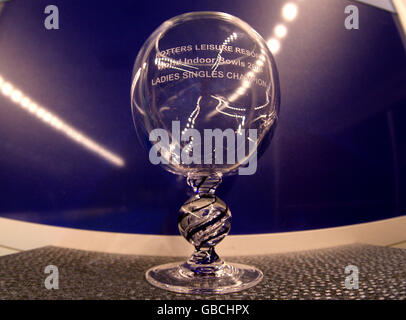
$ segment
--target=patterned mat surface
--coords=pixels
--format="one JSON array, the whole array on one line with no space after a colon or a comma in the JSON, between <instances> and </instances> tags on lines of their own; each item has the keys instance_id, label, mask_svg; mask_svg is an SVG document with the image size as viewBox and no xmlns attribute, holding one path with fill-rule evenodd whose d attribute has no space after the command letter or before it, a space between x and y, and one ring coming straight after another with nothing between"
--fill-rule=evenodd
<instances>
[{"instance_id":1,"label":"patterned mat surface","mask_svg":"<svg viewBox=\"0 0 406 320\"><path fill-rule=\"evenodd\" d=\"M406 250L366 245L351 245L302 252L243 257L233 257L225 260L255 265L264 272L264 279L256 287L236 293L224 295L189 295L173 293L156 288L147 283L144 276L146 270L155 265L175 261L179 261L184 258L142 256L111 254L54 247L45 247L6 256L0 257L0 299L179 299L406 299ZM50 275L43 272L48 264L58 266L59 276L59 289L48 290L45 286L45 279ZM357 266L359 272L358 289L346 289L345 280L349 275L344 272L347 265Z\"/></svg>"}]
</instances>

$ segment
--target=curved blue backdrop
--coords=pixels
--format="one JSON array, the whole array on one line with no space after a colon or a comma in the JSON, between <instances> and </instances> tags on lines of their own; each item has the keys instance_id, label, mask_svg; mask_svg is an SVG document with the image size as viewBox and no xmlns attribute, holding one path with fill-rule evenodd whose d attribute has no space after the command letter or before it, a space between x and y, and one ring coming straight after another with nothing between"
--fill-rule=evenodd
<instances>
[{"instance_id":1,"label":"curved blue backdrop","mask_svg":"<svg viewBox=\"0 0 406 320\"><path fill-rule=\"evenodd\" d=\"M176 220L178 208L188 198L185 181L150 163L147 152L137 140L131 116L129 96L133 63L138 51L150 33L164 20L184 12L206 10L223 11L239 17L249 23L266 39L271 38L275 24L282 22L281 9L286 2L281 0L231 1L113 1L52 0L59 8L60 30L45 30L44 25L46 1L15 0L6 4L0 15L0 75L35 100L124 160L126 165L118 167L68 139L0 94L0 216L21 220L68 227L117 232L159 234L178 234ZM360 30L345 30L344 25L344 7L355 2L342 0L298 2L298 17L288 24L288 33L275 57L280 75L282 99L280 121L271 145L263 152L256 175L227 177L219 188L219 196L229 204L233 215L232 234L269 233L339 226L400 216L406 213L406 59L396 15L359 3Z\"/></svg>"}]
</instances>

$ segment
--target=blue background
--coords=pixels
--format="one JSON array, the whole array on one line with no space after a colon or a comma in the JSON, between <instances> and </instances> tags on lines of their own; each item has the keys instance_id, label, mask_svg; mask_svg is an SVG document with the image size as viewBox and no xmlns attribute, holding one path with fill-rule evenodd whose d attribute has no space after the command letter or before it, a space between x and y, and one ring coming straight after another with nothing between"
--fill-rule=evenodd
<instances>
[{"instance_id":1,"label":"blue background","mask_svg":"<svg viewBox=\"0 0 406 320\"><path fill-rule=\"evenodd\" d=\"M234 1L87 1L72 0L34 1L15 0L7 3L0 17L0 74L38 102L125 160L125 167L116 167L55 131L0 95L0 216L21 220L68 227L118 232L158 234L178 234L176 223L178 209L187 198L188 189L183 178L177 177L150 163L147 151L137 140L131 116L129 96L133 63L143 42L163 21L184 12L205 10L222 11L235 15L246 21L266 39L271 38L275 24L282 22L281 9L286 2L278 0ZM252 176L236 176L225 178L217 194L230 205L233 216L232 234L281 232L339 226L383 219L403 215L406 211L406 58L396 16L388 12L358 3L361 29L348 31L344 27L344 7L355 2L341 0L296 1L299 7L297 19L288 24L288 33L275 59L279 70L282 96L280 121L273 140L260 159L257 173ZM58 5L60 18L60 30L44 29L44 7L49 4Z\"/></svg>"}]
</instances>

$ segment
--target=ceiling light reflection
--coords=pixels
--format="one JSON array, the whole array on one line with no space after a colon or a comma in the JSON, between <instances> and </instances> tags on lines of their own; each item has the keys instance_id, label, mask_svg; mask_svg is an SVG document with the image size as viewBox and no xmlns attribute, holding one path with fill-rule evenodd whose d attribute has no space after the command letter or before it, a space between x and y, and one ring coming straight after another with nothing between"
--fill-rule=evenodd
<instances>
[{"instance_id":1,"label":"ceiling light reflection","mask_svg":"<svg viewBox=\"0 0 406 320\"><path fill-rule=\"evenodd\" d=\"M14 91L11 96L12 101L16 103L19 103L20 102L22 98L22 94L21 91L17 90L14 90Z\"/></svg>"},{"instance_id":2,"label":"ceiling light reflection","mask_svg":"<svg viewBox=\"0 0 406 320\"><path fill-rule=\"evenodd\" d=\"M12 85L10 83L4 82L2 86L1 91L4 94L2 95L8 96L12 93L11 92L13 89Z\"/></svg>"},{"instance_id":3,"label":"ceiling light reflection","mask_svg":"<svg viewBox=\"0 0 406 320\"><path fill-rule=\"evenodd\" d=\"M125 165L124 160L88 137L83 133L79 131L45 108L32 101L29 97L25 96L23 92L15 88L0 75L0 93L9 99L18 106L27 111L40 120L52 127L56 130L59 131L72 140L98 155L109 162L120 167Z\"/></svg>"},{"instance_id":4,"label":"ceiling light reflection","mask_svg":"<svg viewBox=\"0 0 406 320\"><path fill-rule=\"evenodd\" d=\"M298 10L297 5L293 3L286 3L282 9L282 16L283 16L285 20L290 21L294 20L296 18Z\"/></svg>"},{"instance_id":5,"label":"ceiling light reflection","mask_svg":"<svg viewBox=\"0 0 406 320\"><path fill-rule=\"evenodd\" d=\"M279 24L274 28L274 32L276 36L276 37L281 38L285 37L287 33L287 29L284 25L280 24Z\"/></svg>"},{"instance_id":6,"label":"ceiling light reflection","mask_svg":"<svg viewBox=\"0 0 406 320\"><path fill-rule=\"evenodd\" d=\"M279 40L275 39L276 38L272 38L267 41L267 44L271 52L271 53L275 55L280 49L280 45L281 47Z\"/></svg>"}]
</instances>

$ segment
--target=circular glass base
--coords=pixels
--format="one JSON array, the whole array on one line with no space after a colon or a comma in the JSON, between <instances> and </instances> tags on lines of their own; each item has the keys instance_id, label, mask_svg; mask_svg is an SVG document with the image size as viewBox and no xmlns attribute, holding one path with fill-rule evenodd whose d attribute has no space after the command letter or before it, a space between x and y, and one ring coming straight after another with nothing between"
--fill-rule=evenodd
<instances>
[{"instance_id":1,"label":"circular glass base","mask_svg":"<svg viewBox=\"0 0 406 320\"><path fill-rule=\"evenodd\" d=\"M240 264L233 264L223 263L222 268L217 268L215 272L209 273L205 270L193 270L188 269L185 263L179 262L161 265L153 267L146 272L146 278L148 282L157 287L167 290L180 293L199 294L225 294L240 291L256 285L263 279L263 273L258 269L251 266Z\"/></svg>"}]
</instances>

